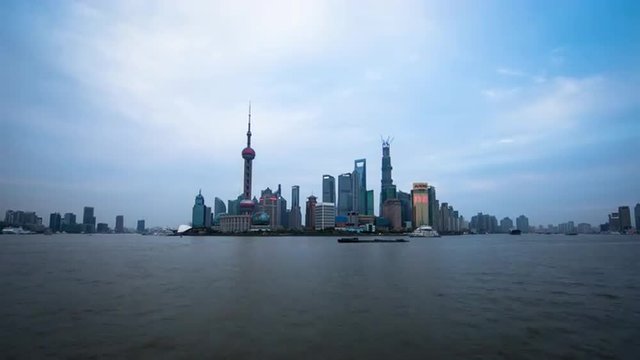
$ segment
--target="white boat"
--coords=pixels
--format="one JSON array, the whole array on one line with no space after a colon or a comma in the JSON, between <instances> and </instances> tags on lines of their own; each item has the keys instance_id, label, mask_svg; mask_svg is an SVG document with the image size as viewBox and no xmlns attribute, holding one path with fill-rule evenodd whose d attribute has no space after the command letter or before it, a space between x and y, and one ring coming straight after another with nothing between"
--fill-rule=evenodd
<instances>
[{"instance_id":1,"label":"white boat","mask_svg":"<svg viewBox=\"0 0 640 360\"><path fill-rule=\"evenodd\" d=\"M422 225L409 234L409 237L440 237L439 233L430 226L424 225Z\"/></svg>"},{"instance_id":2,"label":"white boat","mask_svg":"<svg viewBox=\"0 0 640 360\"><path fill-rule=\"evenodd\" d=\"M2 234L25 235L23 234L33 234L33 232L31 231L25 230L20 227L14 228L16 227L7 227L3 229L2 230Z\"/></svg>"}]
</instances>

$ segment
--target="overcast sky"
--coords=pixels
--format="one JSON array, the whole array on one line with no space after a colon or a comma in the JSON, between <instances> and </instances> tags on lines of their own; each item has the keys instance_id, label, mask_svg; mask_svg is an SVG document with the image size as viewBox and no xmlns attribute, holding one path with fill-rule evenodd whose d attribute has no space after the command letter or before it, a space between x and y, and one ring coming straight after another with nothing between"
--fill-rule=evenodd
<instances>
[{"instance_id":1,"label":"overcast sky","mask_svg":"<svg viewBox=\"0 0 640 360\"><path fill-rule=\"evenodd\" d=\"M415 180L436 185L439 201L448 201L468 219L480 211L501 217L526 214L533 225L568 221L600 223L620 205L634 206L640 197L640 1L457 1L427 2L399 1L3 1L0 5L0 149L3 159L0 169L0 210L35 210L47 221L51 211L82 213L83 206L94 206L98 222L114 224L116 214L125 215L125 226L134 227L136 219L147 219L147 225L174 226L189 222L194 198L200 188L211 207L215 196L230 200L242 192L242 150L245 140L248 101L252 101L254 164L253 193L282 184L288 203L292 184L301 185L301 203L311 194L321 195L321 175L353 171L353 159L366 158L368 187L375 190L375 202L379 201L381 154L380 135L395 137L391 147L394 183L407 192Z\"/></svg>"}]
</instances>

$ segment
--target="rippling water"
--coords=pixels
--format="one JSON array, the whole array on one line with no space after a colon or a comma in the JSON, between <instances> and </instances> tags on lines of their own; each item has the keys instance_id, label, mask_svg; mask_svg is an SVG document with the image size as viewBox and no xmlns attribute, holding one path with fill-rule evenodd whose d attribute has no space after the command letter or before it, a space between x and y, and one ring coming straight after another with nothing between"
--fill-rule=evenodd
<instances>
[{"instance_id":1,"label":"rippling water","mask_svg":"<svg viewBox=\"0 0 640 360\"><path fill-rule=\"evenodd\" d=\"M277 237L249 238L217 237L152 237L132 235L101 235L0 236L0 352L7 358L121 358L394 359L457 358L534 359L569 358L640 359L640 236L511 236L487 235L416 239L402 244L337 244L335 238Z\"/></svg>"}]
</instances>

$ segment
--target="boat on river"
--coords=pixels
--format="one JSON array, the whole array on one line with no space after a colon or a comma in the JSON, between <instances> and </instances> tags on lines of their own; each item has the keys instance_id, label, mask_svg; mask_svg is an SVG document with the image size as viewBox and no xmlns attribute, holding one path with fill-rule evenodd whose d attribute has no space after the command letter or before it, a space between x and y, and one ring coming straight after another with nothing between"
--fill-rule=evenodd
<instances>
[{"instance_id":1,"label":"boat on river","mask_svg":"<svg viewBox=\"0 0 640 360\"><path fill-rule=\"evenodd\" d=\"M422 225L409 234L409 237L440 237L439 233L430 226L426 225Z\"/></svg>"}]
</instances>

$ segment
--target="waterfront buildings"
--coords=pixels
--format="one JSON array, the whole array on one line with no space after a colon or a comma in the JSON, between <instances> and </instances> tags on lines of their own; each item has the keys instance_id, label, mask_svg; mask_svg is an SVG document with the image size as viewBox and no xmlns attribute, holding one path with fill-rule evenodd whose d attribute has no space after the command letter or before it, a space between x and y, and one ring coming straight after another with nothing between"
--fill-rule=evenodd
<instances>
[{"instance_id":1,"label":"waterfront buildings","mask_svg":"<svg viewBox=\"0 0 640 360\"><path fill-rule=\"evenodd\" d=\"M336 192L335 177L326 174L322 176L322 202L327 203L336 203Z\"/></svg>"},{"instance_id":2,"label":"waterfront buildings","mask_svg":"<svg viewBox=\"0 0 640 360\"><path fill-rule=\"evenodd\" d=\"M200 190L198 194L195 198L195 202L192 211L192 228L200 228L205 227L205 220L207 212L207 207L206 207L204 198ZM210 209L209 212L210 215Z\"/></svg>"},{"instance_id":3,"label":"waterfront buildings","mask_svg":"<svg viewBox=\"0 0 640 360\"><path fill-rule=\"evenodd\" d=\"M287 227L288 219L285 222L286 214L286 200L281 195L281 186L278 184L278 189L275 193L269 188L262 191L259 201L259 211L265 212L269 216L270 220L269 225L271 229L277 229Z\"/></svg>"},{"instance_id":4,"label":"waterfront buildings","mask_svg":"<svg viewBox=\"0 0 640 360\"><path fill-rule=\"evenodd\" d=\"M49 223L49 228L50 228L52 232L57 232L61 231L62 219L61 215L58 213L52 213L50 214Z\"/></svg>"},{"instance_id":5,"label":"waterfront buildings","mask_svg":"<svg viewBox=\"0 0 640 360\"><path fill-rule=\"evenodd\" d=\"M397 200L399 200L401 204L401 222L403 228L412 228L413 218L412 204L411 195L402 191L398 190L397 193Z\"/></svg>"},{"instance_id":6,"label":"waterfront buildings","mask_svg":"<svg viewBox=\"0 0 640 360\"><path fill-rule=\"evenodd\" d=\"M368 202L367 194L366 169L366 159L358 159L354 161L353 182L353 192L354 206L353 210L358 212L360 214L367 214Z\"/></svg>"},{"instance_id":7,"label":"waterfront buildings","mask_svg":"<svg viewBox=\"0 0 640 360\"><path fill-rule=\"evenodd\" d=\"M335 204L331 203L325 203L321 202L315 204L315 215L314 213L315 221L315 230L326 230L335 228L335 224L336 214Z\"/></svg>"},{"instance_id":8,"label":"waterfront buildings","mask_svg":"<svg viewBox=\"0 0 640 360\"><path fill-rule=\"evenodd\" d=\"M615 212L610 214L609 213L608 227L608 231L613 232L618 232L621 230L620 226L620 222L619 213Z\"/></svg>"},{"instance_id":9,"label":"waterfront buildings","mask_svg":"<svg viewBox=\"0 0 640 360\"><path fill-rule=\"evenodd\" d=\"M239 215L234 215L222 214L219 219L220 219L220 231L227 233L238 233L250 231L249 230L251 226L252 215L247 214Z\"/></svg>"},{"instance_id":10,"label":"waterfront buildings","mask_svg":"<svg viewBox=\"0 0 640 360\"><path fill-rule=\"evenodd\" d=\"M110 230L107 223L98 223L97 225L96 232L99 233L103 234L110 233Z\"/></svg>"},{"instance_id":11,"label":"waterfront buildings","mask_svg":"<svg viewBox=\"0 0 640 360\"><path fill-rule=\"evenodd\" d=\"M367 210L365 214L363 215L374 216L374 190L367 190Z\"/></svg>"},{"instance_id":12,"label":"waterfront buildings","mask_svg":"<svg viewBox=\"0 0 640 360\"><path fill-rule=\"evenodd\" d=\"M345 173L338 176L338 207L337 214L342 216L346 216L349 212L353 211L354 200L353 193L353 173Z\"/></svg>"},{"instance_id":13,"label":"waterfront buildings","mask_svg":"<svg viewBox=\"0 0 640 360\"><path fill-rule=\"evenodd\" d=\"M631 224L631 219L630 208L627 206L620 206L618 209L619 218L619 222L620 222L619 228L621 232L625 232L631 229L632 225Z\"/></svg>"},{"instance_id":14,"label":"waterfront buildings","mask_svg":"<svg viewBox=\"0 0 640 360\"><path fill-rule=\"evenodd\" d=\"M137 223L136 231L141 234L145 232L145 220L138 220Z\"/></svg>"},{"instance_id":15,"label":"waterfront buildings","mask_svg":"<svg viewBox=\"0 0 640 360\"><path fill-rule=\"evenodd\" d=\"M243 198L240 202L239 206L241 214L251 214L254 212L255 204L251 197L252 185L252 162L256 155L255 151L251 147L251 104L249 104L248 120L247 143L246 147L242 151L242 157L244 160L244 170L243 193Z\"/></svg>"},{"instance_id":16,"label":"waterfront buildings","mask_svg":"<svg viewBox=\"0 0 640 360\"><path fill-rule=\"evenodd\" d=\"M94 208L92 207L84 207L83 214L83 221L84 231L87 233L92 233L96 232L96 218L94 215Z\"/></svg>"},{"instance_id":17,"label":"waterfront buildings","mask_svg":"<svg viewBox=\"0 0 640 360\"><path fill-rule=\"evenodd\" d=\"M411 191L412 212L413 218L412 220L413 224L413 228L417 228L423 225L430 225L429 220L430 216L429 209L428 184L425 182L418 182L413 184L413 188Z\"/></svg>"},{"instance_id":18,"label":"waterfront buildings","mask_svg":"<svg viewBox=\"0 0 640 360\"><path fill-rule=\"evenodd\" d=\"M317 200L317 196L316 198L313 194L307 198L306 206L305 219L305 228L308 230L314 230L316 226L315 225L315 215Z\"/></svg>"},{"instance_id":19,"label":"waterfront buildings","mask_svg":"<svg viewBox=\"0 0 640 360\"><path fill-rule=\"evenodd\" d=\"M217 197L215 197L214 202L214 215L217 216L227 212L227 210L225 204L223 200Z\"/></svg>"},{"instance_id":20,"label":"waterfront buildings","mask_svg":"<svg viewBox=\"0 0 640 360\"><path fill-rule=\"evenodd\" d=\"M115 233L124 233L124 216L122 215L118 215L119 216L116 216L115 230L114 228Z\"/></svg>"},{"instance_id":21,"label":"waterfront buildings","mask_svg":"<svg viewBox=\"0 0 640 360\"><path fill-rule=\"evenodd\" d=\"M640 203L637 203L634 209L635 221L636 232L639 233L640 233Z\"/></svg>"},{"instance_id":22,"label":"waterfront buildings","mask_svg":"<svg viewBox=\"0 0 640 360\"><path fill-rule=\"evenodd\" d=\"M479 212L477 215L472 217L469 226L470 230L477 233L481 234L490 233L495 233L501 230L498 226L497 218L495 216Z\"/></svg>"},{"instance_id":23,"label":"waterfront buildings","mask_svg":"<svg viewBox=\"0 0 640 360\"><path fill-rule=\"evenodd\" d=\"M289 228L297 230L300 230L302 227L301 210L299 201L300 197L300 189L298 185L294 185L292 188L292 204L291 209L289 213Z\"/></svg>"},{"instance_id":24,"label":"waterfront buildings","mask_svg":"<svg viewBox=\"0 0 640 360\"><path fill-rule=\"evenodd\" d=\"M65 213L62 221L62 225L76 225L76 215L73 213Z\"/></svg>"},{"instance_id":25,"label":"waterfront buildings","mask_svg":"<svg viewBox=\"0 0 640 360\"><path fill-rule=\"evenodd\" d=\"M428 205L429 211L428 215L429 219L428 221L428 225L432 226L434 230L439 231L438 224L439 207L439 203L436 198L436 188L433 186L428 186L427 191Z\"/></svg>"},{"instance_id":26,"label":"waterfront buildings","mask_svg":"<svg viewBox=\"0 0 640 360\"><path fill-rule=\"evenodd\" d=\"M402 218L402 205L399 199L387 199L383 206L383 211L384 217L388 222L390 230L395 231L401 231L403 227Z\"/></svg>"},{"instance_id":27,"label":"waterfront buildings","mask_svg":"<svg viewBox=\"0 0 640 360\"><path fill-rule=\"evenodd\" d=\"M500 232L505 233L509 233L513 228L513 221L508 217L504 217L500 222Z\"/></svg>"},{"instance_id":28,"label":"waterfront buildings","mask_svg":"<svg viewBox=\"0 0 640 360\"><path fill-rule=\"evenodd\" d=\"M520 216L516 218L516 228L522 232L523 233L528 233L529 231L529 219L524 215L520 215Z\"/></svg>"}]
</instances>

